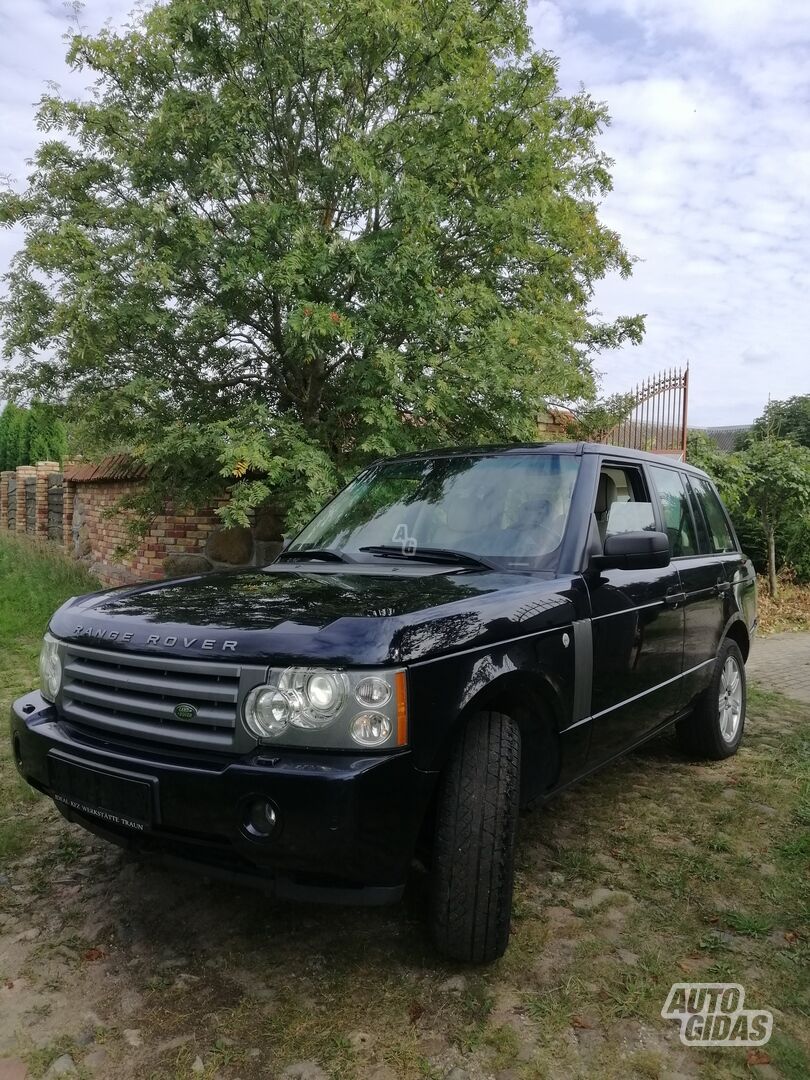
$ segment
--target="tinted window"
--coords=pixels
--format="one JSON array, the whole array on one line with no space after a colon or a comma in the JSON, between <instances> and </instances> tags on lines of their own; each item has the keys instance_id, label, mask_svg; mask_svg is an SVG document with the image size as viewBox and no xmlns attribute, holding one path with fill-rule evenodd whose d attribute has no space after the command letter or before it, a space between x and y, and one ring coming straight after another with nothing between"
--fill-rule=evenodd
<instances>
[{"instance_id":1,"label":"tinted window","mask_svg":"<svg viewBox=\"0 0 810 1080\"><path fill-rule=\"evenodd\" d=\"M712 542L709 536L708 528L694 489L690 483L688 475L681 474L683 483L687 492L697 535L699 552L703 554L709 554L713 552Z\"/></svg>"},{"instance_id":2,"label":"tinted window","mask_svg":"<svg viewBox=\"0 0 810 1080\"><path fill-rule=\"evenodd\" d=\"M654 485L659 495L664 521L664 526L670 541L670 546L673 557L698 554L698 548L693 520L687 492L681 474L677 471L653 466L651 470Z\"/></svg>"},{"instance_id":3,"label":"tinted window","mask_svg":"<svg viewBox=\"0 0 810 1080\"><path fill-rule=\"evenodd\" d=\"M361 561L374 561L375 556L361 549L370 546L393 546L411 555L423 548L444 548L481 556L507 568L540 569L554 565L568 516L580 459L572 455L546 454L510 454L495 456L452 456L389 461L374 466L359 476L302 531L289 548L291 552L305 548L331 549Z\"/></svg>"},{"instance_id":4,"label":"tinted window","mask_svg":"<svg viewBox=\"0 0 810 1080\"><path fill-rule=\"evenodd\" d=\"M714 552L725 552L737 550L723 509L718 496L707 481L696 477L690 477L690 482L706 520L708 526L711 549Z\"/></svg>"}]
</instances>

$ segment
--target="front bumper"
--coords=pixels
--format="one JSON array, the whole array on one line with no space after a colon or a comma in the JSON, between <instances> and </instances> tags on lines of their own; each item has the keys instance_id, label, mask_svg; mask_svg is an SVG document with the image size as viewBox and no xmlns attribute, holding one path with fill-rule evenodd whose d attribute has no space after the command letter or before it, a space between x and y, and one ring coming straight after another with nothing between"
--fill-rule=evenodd
<instances>
[{"instance_id":1,"label":"front bumper","mask_svg":"<svg viewBox=\"0 0 810 1080\"><path fill-rule=\"evenodd\" d=\"M10 715L13 756L22 777L34 787L51 797L52 758L151 780L155 794L154 819L147 829L130 828L56 801L63 816L122 846L203 867L206 873L257 882L277 896L347 903L376 904L399 900L437 776L414 768L410 751L376 756L346 753L273 751L268 749L235 759L186 754L163 748L114 743L73 728L35 691L15 701ZM257 796L270 800L278 819L268 838L255 839L244 828L246 807Z\"/></svg>"}]
</instances>

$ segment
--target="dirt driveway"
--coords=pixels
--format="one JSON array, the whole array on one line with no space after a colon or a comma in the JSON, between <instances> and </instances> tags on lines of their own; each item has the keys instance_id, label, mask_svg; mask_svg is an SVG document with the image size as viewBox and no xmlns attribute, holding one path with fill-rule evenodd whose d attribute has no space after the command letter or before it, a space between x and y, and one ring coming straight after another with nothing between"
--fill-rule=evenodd
<instances>
[{"instance_id":1,"label":"dirt driveway","mask_svg":"<svg viewBox=\"0 0 810 1080\"><path fill-rule=\"evenodd\" d=\"M108 1077L351 1078L382 1080L416 1077L522 1080L545 1077L751 1077L807 1077L810 1051L806 869L810 847L810 710L761 692L752 698L749 737L737 759L717 765L687 765L665 737L522 820L514 936L505 959L488 969L466 969L437 962L423 933L423 891L416 880L404 904L389 910L355 910L277 905L254 893L171 873L135 861L62 821L45 799L34 806L38 835L32 854L3 868L0 882L0 1078L75 1075ZM758 1058L742 1049L698 1049L680 1045L677 1024L659 1017L670 984L683 981L741 981L751 1007L769 1008L775 1015L774 1039Z\"/></svg>"}]
</instances>

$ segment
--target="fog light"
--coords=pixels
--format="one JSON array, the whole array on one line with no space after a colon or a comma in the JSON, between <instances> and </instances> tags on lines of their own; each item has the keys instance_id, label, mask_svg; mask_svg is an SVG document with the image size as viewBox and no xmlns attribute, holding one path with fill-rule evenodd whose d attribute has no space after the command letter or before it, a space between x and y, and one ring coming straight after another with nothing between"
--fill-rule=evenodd
<instances>
[{"instance_id":1,"label":"fog light","mask_svg":"<svg viewBox=\"0 0 810 1080\"><path fill-rule=\"evenodd\" d=\"M369 711L356 715L351 724L351 735L355 742L364 747L373 747L381 745L387 741L391 735L393 728L390 718L381 713Z\"/></svg>"},{"instance_id":2,"label":"fog light","mask_svg":"<svg viewBox=\"0 0 810 1080\"><path fill-rule=\"evenodd\" d=\"M248 805L244 822L244 828L248 835L256 839L264 839L270 836L277 826L277 813L270 801L264 798L255 798Z\"/></svg>"}]
</instances>

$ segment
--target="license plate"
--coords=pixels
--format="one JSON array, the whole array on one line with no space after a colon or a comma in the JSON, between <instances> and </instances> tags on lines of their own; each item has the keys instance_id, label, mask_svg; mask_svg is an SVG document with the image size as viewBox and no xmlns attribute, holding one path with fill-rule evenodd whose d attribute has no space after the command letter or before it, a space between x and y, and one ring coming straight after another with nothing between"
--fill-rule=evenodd
<instances>
[{"instance_id":1,"label":"license plate","mask_svg":"<svg viewBox=\"0 0 810 1080\"><path fill-rule=\"evenodd\" d=\"M50 787L53 799L62 805L104 823L122 826L142 832L152 825L154 816L154 779L134 778L125 774L101 769L51 754L48 759Z\"/></svg>"}]
</instances>

